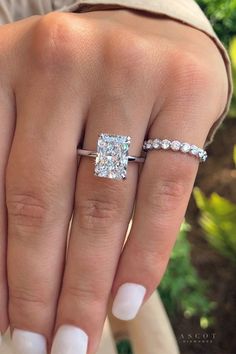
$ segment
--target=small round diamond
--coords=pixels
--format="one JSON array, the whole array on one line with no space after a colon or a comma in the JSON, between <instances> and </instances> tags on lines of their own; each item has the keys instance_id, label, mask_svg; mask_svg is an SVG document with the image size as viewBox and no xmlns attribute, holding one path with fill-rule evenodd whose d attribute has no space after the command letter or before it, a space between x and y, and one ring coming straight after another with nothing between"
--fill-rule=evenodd
<instances>
[{"instance_id":1,"label":"small round diamond","mask_svg":"<svg viewBox=\"0 0 236 354\"><path fill-rule=\"evenodd\" d=\"M186 143L183 143L180 150L185 153L188 153L189 152L191 148L190 144Z\"/></svg>"},{"instance_id":2,"label":"small round diamond","mask_svg":"<svg viewBox=\"0 0 236 354\"><path fill-rule=\"evenodd\" d=\"M196 156L198 154L199 150L199 148L195 145L191 145L191 149L190 152L191 154Z\"/></svg>"},{"instance_id":3,"label":"small round diamond","mask_svg":"<svg viewBox=\"0 0 236 354\"><path fill-rule=\"evenodd\" d=\"M153 142L153 147L154 149L158 149L160 146L161 141L158 139L154 139Z\"/></svg>"},{"instance_id":4,"label":"small round diamond","mask_svg":"<svg viewBox=\"0 0 236 354\"><path fill-rule=\"evenodd\" d=\"M206 151L202 150L201 151L200 153L199 151L199 157L201 160L201 161L205 162L207 159L207 155Z\"/></svg>"},{"instance_id":5,"label":"small round diamond","mask_svg":"<svg viewBox=\"0 0 236 354\"><path fill-rule=\"evenodd\" d=\"M162 149L166 150L167 149L170 147L171 142L169 140L165 139L161 141L161 145Z\"/></svg>"},{"instance_id":6,"label":"small round diamond","mask_svg":"<svg viewBox=\"0 0 236 354\"><path fill-rule=\"evenodd\" d=\"M205 162L207 159L207 153L202 157L202 161Z\"/></svg>"},{"instance_id":7,"label":"small round diamond","mask_svg":"<svg viewBox=\"0 0 236 354\"><path fill-rule=\"evenodd\" d=\"M151 140L148 140L146 143L146 149L151 149L152 148L152 144Z\"/></svg>"},{"instance_id":8,"label":"small round diamond","mask_svg":"<svg viewBox=\"0 0 236 354\"><path fill-rule=\"evenodd\" d=\"M177 140L169 141L171 140L165 139L161 140L158 138L154 138L156 139L149 139L143 142L143 150L147 151L155 149L156 150L160 149L167 150L171 149L173 151L180 151L184 153L189 154L194 156L200 160L200 162L205 162L207 158L207 153L203 148L199 148L199 147L193 144L190 144L185 142L183 143Z\"/></svg>"},{"instance_id":9,"label":"small round diamond","mask_svg":"<svg viewBox=\"0 0 236 354\"><path fill-rule=\"evenodd\" d=\"M181 145L182 144L178 141L172 141L171 144L171 149L174 151L178 151L180 149Z\"/></svg>"},{"instance_id":10,"label":"small round diamond","mask_svg":"<svg viewBox=\"0 0 236 354\"><path fill-rule=\"evenodd\" d=\"M205 151L204 150L199 148L198 155L201 159L204 155L205 153Z\"/></svg>"}]
</instances>

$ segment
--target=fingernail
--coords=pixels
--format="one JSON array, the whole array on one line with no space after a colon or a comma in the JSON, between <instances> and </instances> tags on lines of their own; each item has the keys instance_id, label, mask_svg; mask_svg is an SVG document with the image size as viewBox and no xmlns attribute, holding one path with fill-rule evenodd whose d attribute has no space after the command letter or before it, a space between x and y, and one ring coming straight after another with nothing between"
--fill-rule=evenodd
<instances>
[{"instance_id":1,"label":"fingernail","mask_svg":"<svg viewBox=\"0 0 236 354\"><path fill-rule=\"evenodd\" d=\"M116 295L113 303L112 310L113 315L119 319L124 320L132 320L137 314L141 306L146 292L146 288L143 286L138 284L130 283L126 283L122 285L121 285Z\"/></svg>"},{"instance_id":2,"label":"fingernail","mask_svg":"<svg viewBox=\"0 0 236 354\"><path fill-rule=\"evenodd\" d=\"M51 354L85 354L87 353L88 343L88 336L84 331L77 327L70 325L62 325L58 330L55 336L52 346Z\"/></svg>"},{"instance_id":3,"label":"fingernail","mask_svg":"<svg viewBox=\"0 0 236 354\"><path fill-rule=\"evenodd\" d=\"M0 347L1 345L3 340L2 337L2 333L0 331Z\"/></svg>"},{"instance_id":4,"label":"fingernail","mask_svg":"<svg viewBox=\"0 0 236 354\"><path fill-rule=\"evenodd\" d=\"M43 335L33 332L18 329L14 329L13 331L12 338L12 342L13 348L17 354L47 354L47 344L46 339Z\"/></svg>"}]
</instances>

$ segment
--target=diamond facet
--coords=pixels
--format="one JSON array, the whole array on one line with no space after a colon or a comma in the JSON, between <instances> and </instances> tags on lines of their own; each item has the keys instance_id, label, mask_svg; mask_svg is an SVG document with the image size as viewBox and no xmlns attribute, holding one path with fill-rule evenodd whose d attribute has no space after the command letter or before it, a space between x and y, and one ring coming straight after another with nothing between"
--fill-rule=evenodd
<instances>
[{"instance_id":1,"label":"diamond facet","mask_svg":"<svg viewBox=\"0 0 236 354\"><path fill-rule=\"evenodd\" d=\"M175 140L176 141L172 141L171 144L171 149L174 151L178 151L180 149L181 145L181 143L180 142Z\"/></svg>"},{"instance_id":2,"label":"diamond facet","mask_svg":"<svg viewBox=\"0 0 236 354\"><path fill-rule=\"evenodd\" d=\"M128 161L128 155L131 139L129 136L112 135L106 134L100 134L97 145L97 155L95 165L95 175L99 177L103 177L120 180L126 178L127 169Z\"/></svg>"}]
</instances>

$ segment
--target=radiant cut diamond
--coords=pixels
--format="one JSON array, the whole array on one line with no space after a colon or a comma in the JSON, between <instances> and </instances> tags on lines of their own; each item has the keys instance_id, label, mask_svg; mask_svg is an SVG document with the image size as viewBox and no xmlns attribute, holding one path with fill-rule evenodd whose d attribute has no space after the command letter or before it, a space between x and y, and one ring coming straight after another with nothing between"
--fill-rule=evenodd
<instances>
[{"instance_id":1,"label":"radiant cut diamond","mask_svg":"<svg viewBox=\"0 0 236 354\"><path fill-rule=\"evenodd\" d=\"M112 135L106 134L100 134L97 145L97 155L95 165L95 175L99 177L103 177L120 180L126 178L128 161L128 155L131 139L129 136Z\"/></svg>"},{"instance_id":2,"label":"radiant cut diamond","mask_svg":"<svg viewBox=\"0 0 236 354\"><path fill-rule=\"evenodd\" d=\"M180 149L181 145L182 144L178 141L172 141L171 144L171 149L174 151L178 151Z\"/></svg>"},{"instance_id":3,"label":"radiant cut diamond","mask_svg":"<svg viewBox=\"0 0 236 354\"><path fill-rule=\"evenodd\" d=\"M171 142L169 140L165 139L161 141L161 145L162 149L166 150L167 149L170 147Z\"/></svg>"}]
</instances>

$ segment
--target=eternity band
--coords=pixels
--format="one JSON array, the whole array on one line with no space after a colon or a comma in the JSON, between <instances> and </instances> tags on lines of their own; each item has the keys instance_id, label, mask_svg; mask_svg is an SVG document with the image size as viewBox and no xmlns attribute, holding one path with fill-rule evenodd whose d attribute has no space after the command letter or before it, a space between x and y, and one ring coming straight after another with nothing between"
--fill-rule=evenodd
<instances>
[{"instance_id":1,"label":"eternity band","mask_svg":"<svg viewBox=\"0 0 236 354\"><path fill-rule=\"evenodd\" d=\"M156 138L154 139L145 140L143 145L143 149L144 151L155 150L171 150L175 152L180 152L191 155L192 156L199 159L201 163L202 162L205 162L208 156L206 151L196 146L185 142L181 142L177 140L173 140L173 141L166 139L161 140L161 139Z\"/></svg>"}]
</instances>

